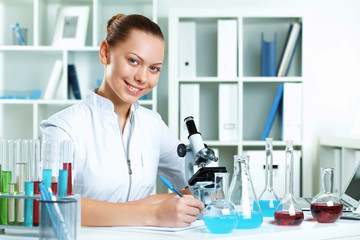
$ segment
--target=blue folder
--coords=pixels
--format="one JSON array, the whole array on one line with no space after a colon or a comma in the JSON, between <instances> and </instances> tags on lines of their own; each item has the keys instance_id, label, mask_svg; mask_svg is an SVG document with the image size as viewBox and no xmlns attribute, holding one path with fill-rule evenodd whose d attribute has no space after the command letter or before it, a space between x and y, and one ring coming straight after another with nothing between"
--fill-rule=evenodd
<instances>
[{"instance_id":1,"label":"blue folder","mask_svg":"<svg viewBox=\"0 0 360 240\"><path fill-rule=\"evenodd\" d=\"M270 132L272 126L275 119L276 113L279 111L277 110L281 111L281 106L282 98L283 94L284 84L279 84L278 88L276 93L267 119L261 136L261 140L265 140L265 138L267 138Z\"/></svg>"}]
</instances>

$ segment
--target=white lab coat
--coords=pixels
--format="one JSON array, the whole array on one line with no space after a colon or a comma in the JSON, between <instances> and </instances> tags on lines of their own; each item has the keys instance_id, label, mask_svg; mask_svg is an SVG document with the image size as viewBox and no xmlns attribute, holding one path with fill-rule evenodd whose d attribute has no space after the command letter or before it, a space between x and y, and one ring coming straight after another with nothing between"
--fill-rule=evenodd
<instances>
[{"instance_id":1,"label":"white lab coat","mask_svg":"<svg viewBox=\"0 0 360 240\"><path fill-rule=\"evenodd\" d=\"M175 187L182 190L187 184L185 177L184 159L177 156L177 147L179 142L162 120L158 113L140 106L137 102L131 105L131 113L126 125L123 137L121 131L118 116L114 111L114 106L111 101L98 95L92 91L83 102L74 105L60 112L41 122L41 129L44 139L70 139L73 144L74 169L73 178L73 192L89 198L116 203L125 202L129 188L129 173L126 158L128 149L131 163L131 184L129 201L140 199L149 195L152 191L158 173L172 182Z\"/></svg>"}]
</instances>

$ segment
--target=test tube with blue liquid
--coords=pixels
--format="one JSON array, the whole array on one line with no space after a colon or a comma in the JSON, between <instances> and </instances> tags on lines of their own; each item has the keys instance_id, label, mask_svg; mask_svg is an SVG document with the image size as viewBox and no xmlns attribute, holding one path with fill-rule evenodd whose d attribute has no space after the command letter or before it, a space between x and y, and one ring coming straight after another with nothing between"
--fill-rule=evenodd
<instances>
[{"instance_id":1,"label":"test tube with blue liquid","mask_svg":"<svg viewBox=\"0 0 360 240\"><path fill-rule=\"evenodd\" d=\"M65 197L67 196L68 180L68 171L66 163L69 161L70 157L70 142L65 140L61 142L60 146L59 163L59 170L58 187L57 194L58 192L58 197Z\"/></svg>"},{"instance_id":2,"label":"test tube with blue liquid","mask_svg":"<svg viewBox=\"0 0 360 240\"><path fill-rule=\"evenodd\" d=\"M35 140L29 140L29 152L25 173L25 196L34 196L34 191L35 171L35 162L40 160L39 159L39 152L40 144L38 139L33 139ZM32 199L26 199L25 201L24 226L28 227L32 227L33 225L33 220L34 200Z\"/></svg>"},{"instance_id":3,"label":"test tube with blue liquid","mask_svg":"<svg viewBox=\"0 0 360 240\"><path fill-rule=\"evenodd\" d=\"M52 178L52 161L54 160L55 156L55 145L56 141L47 140L43 140L42 143L41 157L43 166L42 173L42 183L45 187L46 188L51 188Z\"/></svg>"}]
</instances>

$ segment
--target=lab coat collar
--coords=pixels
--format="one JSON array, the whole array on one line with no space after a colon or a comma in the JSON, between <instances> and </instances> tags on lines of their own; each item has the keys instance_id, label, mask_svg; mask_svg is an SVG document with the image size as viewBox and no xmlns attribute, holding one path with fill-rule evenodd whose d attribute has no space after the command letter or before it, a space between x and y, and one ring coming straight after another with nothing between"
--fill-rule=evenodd
<instances>
[{"instance_id":1,"label":"lab coat collar","mask_svg":"<svg viewBox=\"0 0 360 240\"><path fill-rule=\"evenodd\" d=\"M99 89L97 88L93 90L87 95L86 100L87 103L93 105L94 107L102 109L106 111L114 112L114 104L108 99L97 94L96 91ZM140 105L138 101L137 101L131 105L131 110L130 108L131 114L132 114L136 112Z\"/></svg>"}]
</instances>

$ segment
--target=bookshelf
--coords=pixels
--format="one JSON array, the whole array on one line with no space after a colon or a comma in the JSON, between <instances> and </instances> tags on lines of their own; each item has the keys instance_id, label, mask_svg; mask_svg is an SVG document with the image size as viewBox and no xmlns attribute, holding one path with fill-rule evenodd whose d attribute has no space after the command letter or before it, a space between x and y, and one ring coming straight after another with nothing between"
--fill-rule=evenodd
<instances>
[{"instance_id":1,"label":"bookshelf","mask_svg":"<svg viewBox=\"0 0 360 240\"><path fill-rule=\"evenodd\" d=\"M88 90L97 86L97 80L103 78L103 67L98 58L99 45L106 35L106 22L112 16L118 13L130 14L135 13L145 15L157 23L157 0L127 0L123 1L111 0L18 0L10 1L0 0L0 19L2 23L0 27L0 90L24 90L41 89L43 97L53 67L56 60L61 60L63 64L63 72L55 98L50 100L41 99L35 100L0 99L0 116L3 120L0 126L0 137L12 139L21 138L38 138L42 136L39 127L40 122L55 113L78 102L69 92L67 68L67 64L75 64L82 96L84 98ZM66 6L89 6L90 10L85 47L55 47L51 45L55 27L57 8ZM27 46L17 46L12 44L12 31L10 25L19 22L20 26L28 29ZM157 88L147 95L147 100L140 100L140 105L157 111Z\"/></svg>"},{"instance_id":2,"label":"bookshelf","mask_svg":"<svg viewBox=\"0 0 360 240\"><path fill-rule=\"evenodd\" d=\"M169 126L176 135L180 137L180 129L183 125L183 119L180 119L180 106L182 95L180 89L181 84L199 84L200 88L199 98L200 104L198 129L201 133L206 144L219 150L220 166L226 166L231 175L233 170L233 155L249 151L263 151L265 147L264 141L259 141L274 97L279 84L286 83L296 83L302 85L304 80L303 75L302 36L299 42L293 59L289 73L286 77L261 77L261 33L264 32L265 40L268 36L272 39L275 31L277 35L277 66L280 61L281 53L291 21L298 21L303 23L303 14L294 12L290 14L282 10L270 12L236 8L232 9L225 8L196 10L189 8L169 10L169 81L168 85L169 107L168 112ZM218 47L218 20L235 20L237 24L236 30L237 34L237 63L236 76L218 76L218 64L219 58ZM237 88L234 104L237 104L238 118L236 122L238 137L237 141L219 141L219 115L223 110L224 106L219 106L219 84L236 84ZM190 76L183 77L179 67L184 56L180 56L186 50L182 49L179 42L181 38L181 26L182 22L194 22L196 30L195 37L195 52L196 73ZM281 135L281 125L279 117L276 117L269 136L274 139L274 150L285 150L285 142ZM294 147L304 157L302 139L294 141ZM297 188L301 194L301 168L296 169L299 179ZM303 126L302 116L300 121ZM302 98L297 101L303 102ZM302 108L297 110L302 112ZM185 140L185 144L189 143Z\"/></svg>"},{"instance_id":3,"label":"bookshelf","mask_svg":"<svg viewBox=\"0 0 360 240\"><path fill-rule=\"evenodd\" d=\"M360 139L357 137L328 136L327 136L318 136L319 161L318 163L320 168L325 167L330 167L334 168L334 176L333 183L334 193L341 196L347 185L355 168L360 161Z\"/></svg>"}]
</instances>

